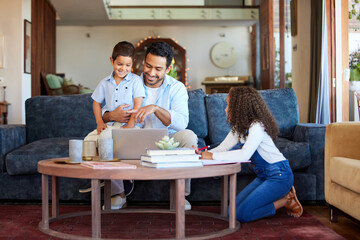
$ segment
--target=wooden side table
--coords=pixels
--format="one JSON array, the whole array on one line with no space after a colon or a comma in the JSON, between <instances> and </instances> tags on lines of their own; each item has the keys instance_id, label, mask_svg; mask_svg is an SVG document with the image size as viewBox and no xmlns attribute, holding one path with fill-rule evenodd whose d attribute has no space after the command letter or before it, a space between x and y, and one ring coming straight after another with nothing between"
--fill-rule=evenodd
<instances>
[{"instance_id":1,"label":"wooden side table","mask_svg":"<svg viewBox=\"0 0 360 240\"><path fill-rule=\"evenodd\" d=\"M8 106L9 105L11 104L5 101L4 102L0 102L0 124L7 124ZM2 117L4 118L3 123L2 121Z\"/></svg>"},{"instance_id":2,"label":"wooden side table","mask_svg":"<svg viewBox=\"0 0 360 240\"><path fill-rule=\"evenodd\" d=\"M236 76L234 77L208 77L200 84L205 85L205 90L206 94L219 93L228 93L231 87L236 86L244 86L249 85L252 80L251 77L247 76Z\"/></svg>"}]
</instances>

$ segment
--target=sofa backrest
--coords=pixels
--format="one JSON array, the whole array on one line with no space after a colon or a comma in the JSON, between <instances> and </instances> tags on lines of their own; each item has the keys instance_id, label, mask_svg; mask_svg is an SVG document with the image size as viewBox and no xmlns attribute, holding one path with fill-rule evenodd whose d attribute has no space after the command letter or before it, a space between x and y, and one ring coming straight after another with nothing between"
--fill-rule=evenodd
<instances>
[{"instance_id":1,"label":"sofa backrest","mask_svg":"<svg viewBox=\"0 0 360 240\"><path fill-rule=\"evenodd\" d=\"M259 91L276 121L280 132L279 137L283 137L288 139L292 139L295 127L299 121L299 114L297 98L293 89L272 89L268 90L261 90ZM212 94L205 97L206 108L208 120L208 128L210 144L219 144L226 136L230 130L230 126L227 122L225 111L227 94L224 93L220 94Z\"/></svg>"},{"instance_id":2,"label":"sofa backrest","mask_svg":"<svg viewBox=\"0 0 360 240\"><path fill-rule=\"evenodd\" d=\"M299 122L299 110L298 105L297 98L293 89L291 88L285 88L281 89L277 89L261 90L259 91L266 103L269 109L276 121L278 125L280 133L279 136L285 138L292 140L294 132L296 126Z\"/></svg>"},{"instance_id":3,"label":"sofa backrest","mask_svg":"<svg viewBox=\"0 0 360 240\"><path fill-rule=\"evenodd\" d=\"M192 90L188 91L189 98L188 102L189 112L189 123L187 127L187 129L189 129L193 131L199 138L205 138L208 134L208 127L206 111L205 104L205 97L206 95L202 89L195 89L197 90Z\"/></svg>"},{"instance_id":4,"label":"sofa backrest","mask_svg":"<svg viewBox=\"0 0 360 240\"><path fill-rule=\"evenodd\" d=\"M91 94L84 94L80 95L48 96L39 96L27 99L25 103L26 119L27 142L32 142L41 139L59 137L85 137L88 133L96 128L96 122L93 114Z\"/></svg>"},{"instance_id":5,"label":"sofa backrest","mask_svg":"<svg viewBox=\"0 0 360 240\"><path fill-rule=\"evenodd\" d=\"M92 109L92 103L91 94L82 94L84 95L48 96L40 96L27 99L25 104L26 108L27 141L32 142L40 139L56 137L85 137L88 133L96 128L96 124ZM196 133L198 137L203 138L208 135L207 120L205 106L205 94L202 89L197 89L188 91L189 97L189 123L187 128L192 130Z\"/></svg>"}]
</instances>

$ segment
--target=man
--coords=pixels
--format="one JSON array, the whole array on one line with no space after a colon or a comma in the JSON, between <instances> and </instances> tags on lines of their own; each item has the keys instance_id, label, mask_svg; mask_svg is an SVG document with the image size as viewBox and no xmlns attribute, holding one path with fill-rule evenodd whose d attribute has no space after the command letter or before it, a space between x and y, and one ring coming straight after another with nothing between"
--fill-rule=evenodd
<instances>
[{"instance_id":1,"label":"man","mask_svg":"<svg viewBox=\"0 0 360 240\"><path fill-rule=\"evenodd\" d=\"M145 91L144 107L140 108L137 112L136 117L140 123L144 123L144 128L167 128L170 137L174 137L175 141L180 143L179 147L191 148L193 146L197 147L197 136L191 130L185 129L189 122L188 99L188 94L184 84L167 75L171 68L170 64L173 58L173 52L171 46L164 42L154 42L148 48L145 54L144 70L140 77L143 79ZM103 116L104 122L116 121L119 122L127 122L134 110L123 110L127 105L123 105L110 112L105 112ZM112 181L112 208L116 208L116 203L120 202L119 189L117 185L117 181ZM186 179L185 194L187 197L190 193L190 179ZM185 209L190 210L192 205L185 199Z\"/></svg>"}]
</instances>

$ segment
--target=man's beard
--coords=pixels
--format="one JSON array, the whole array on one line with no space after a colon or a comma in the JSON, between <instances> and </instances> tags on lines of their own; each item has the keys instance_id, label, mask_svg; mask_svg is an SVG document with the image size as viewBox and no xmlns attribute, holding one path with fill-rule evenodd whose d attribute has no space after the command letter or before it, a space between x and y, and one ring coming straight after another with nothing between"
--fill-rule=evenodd
<instances>
[{"instance_id":1,"label":"man's beard","mask_svg":"<svg viewBox=\"0 0 360 240\"><path fill-rule=\"evenodd\" d=\"M144 73L145 83L145 85L154 86L160 82L161 82L164 80L164 76L163 78L158 78L155 82L151 83L150 84L147 80L148 75L149 76L148 74Z\"/></svg>"}]
</instances>

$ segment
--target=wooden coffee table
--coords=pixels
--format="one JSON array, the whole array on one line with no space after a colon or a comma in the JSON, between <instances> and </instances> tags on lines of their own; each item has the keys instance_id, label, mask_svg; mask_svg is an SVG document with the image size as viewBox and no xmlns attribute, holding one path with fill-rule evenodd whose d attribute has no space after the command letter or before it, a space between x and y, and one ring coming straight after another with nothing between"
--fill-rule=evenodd
<instances>
[{"instance_id":1,"label":"wooden coffee table","mask_svg":"<svg viewBox=\"0 0 360 240\"><path fill-rule=\"evenodd\" d=\"M70 239L101 239L101 213L111 213L118 212L127 213L131 212L146 213L171 213L176 215L176 239L205 239L214 238L230 234L237 231L240 225L235 216L236 182L236 175L241 169L241 163L187 168L175 168L159 169L140 166L140 160L122 160L122 162L138 165L136 169L116 170L96 170L78 165L57 163L69 159L67 158L53 159L38 161L38 170L42 175L42 220L39 224L39 229L45 233L55 237ZM221 214L196 211L186 211L186 214L198 215L216 218L229 222L229 227L220 231L199 235L189 237L185 237L185 179L190 178L201 178L214 177L217 176L222 176L222 183ZM170 180L170 209L129 209L111 210L111 179L136 180ZM82 212L59 215L59 210L58 177L63 177L87 179L91 179L91 212ZM72 217L85 215L91 213L92 217L92 238L63 233L50 229L49 223L56 220ZM52 176L52 204L51 219L49 216L49 176ZM104 200L105 210L101 211L101 195L100 180L105 180L104 193ZM229 203L229 215L228 212L228 201Z\"/></svg>"}]
</instances>

